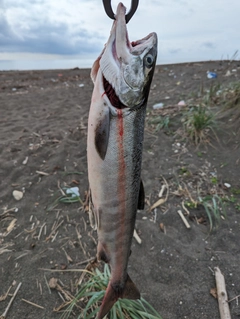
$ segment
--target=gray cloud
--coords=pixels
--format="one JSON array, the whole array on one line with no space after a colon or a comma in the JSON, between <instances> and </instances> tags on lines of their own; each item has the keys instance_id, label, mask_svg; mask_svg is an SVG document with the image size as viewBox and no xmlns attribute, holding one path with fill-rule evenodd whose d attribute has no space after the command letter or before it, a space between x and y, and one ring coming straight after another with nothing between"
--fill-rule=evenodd
<instances>
[{"instance_id":1,"label":"gray cloud","mask_svg":"<svg viewBox=\"0 0 240 319\"><path fill-rule=\"evenodd\" d=\"M99 34L93 34L78 26L71 32L67 23L63 22L58 24L48 21L37 21L25 30L21 29L20 35L11 26L3 12L0 12L0 52L19 52L40 53L44 53L66 55L84 54L100 52L102 48L102 42ZM39 0L35 0L36 3Z\"/></svg>"},{"instance_id":2,"label":"gray cloud","mask_svg":"<svg viewBox=\"0 0 240 319\"><path fill-rule=\"evenodd\" d=\"M212 49L216 48L216 45L212 42L206 42L202 43L202 46L207 48Z\"/></svg>"}]
</instances>

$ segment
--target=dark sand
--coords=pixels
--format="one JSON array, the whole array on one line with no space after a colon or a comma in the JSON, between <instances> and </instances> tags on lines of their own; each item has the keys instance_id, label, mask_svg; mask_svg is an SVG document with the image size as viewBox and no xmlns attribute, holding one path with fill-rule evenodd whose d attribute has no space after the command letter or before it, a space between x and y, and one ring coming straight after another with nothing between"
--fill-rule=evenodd
<instances>
[{"instance_id":1,"label":"dark sand","mask_svg":"<svg viewBox=\"0 0 240 319\"><path fill-rule=\"evenodd\" d=\"M91 230L87 213L80 209L81 204L60 204L53 210L47 212L47 208L60 194L58 186L78 186L83 200L88 189L86 152L87 120L93 85L90 79L90 70L68 70L0 72L0 296L3 296L15 280L15 286L10 290L12 294L20 281L22 285L8 314L8 319L37 318L60 318L61 314L52 310L63 302L55 290L49 291L45 281L53 277L59 278L70 292L81 275L79 272L48 272L40 269L73 269L86 267L80 263L96 255L95 232ZM225 277L229 300L240 294L240 212L236 206L240 201L240 194L233 195L235 202L227 205L227 216L209 236L209 221L202 206L197 209L189 208L191 215L186 217L192 228L187 229L177 213L183 200L189 202L189 194L182 190L186 186L192 197L197 198L196 190L199 185L202 196L213 194L228 196L240 189L240 162L239 127L231 127L230 115L219 120L218 141L212 136L211 140L212 146L205 144L197 149L192 143L184 141L183 136L174 134L182 126L179 120L182 110L177 107L170 107L162 111L152 111L153 103L163 102L165 106L174 106L181 100L187 101L200 92L201 88L208 89L219 82L223 86L240 79L240 63L235 61L211 62L157 66L149 98L143 155L142 174L147 200L146 209L137 215L136 229L143 242L140 246L133 238L132 253L129 262L129 274L140 290L143 297L157 309L164 319L202 318L211 319L219 318L218 302L209 292L215 286L214 267L219 266ZM148 212L149 205L158 200L158 194L165 177L170 190L167 202L152 213ZM165 129L155 132L150 123L153 118L165 112L170 114L170 131ZM230 304L232 319L240 317L240 300L235 299ZM12 194L13 190L25 191L21 201L16 201ZM10 295L0 302L0 316L8 304ZM206 70L218 72L218 79L207 79ZM40 309L23 301L22 298L35 303L45 308ZM82 249L79 244L78 231L81 235ZM232 186L228 190L223 183L228 183ZM229 69L231 76L224 76ZM159 227L164 225L165 233ZM65 256L67 252L72 261ZM48 173L43 175L37 171Z\"/></svg>"}]
</instances>

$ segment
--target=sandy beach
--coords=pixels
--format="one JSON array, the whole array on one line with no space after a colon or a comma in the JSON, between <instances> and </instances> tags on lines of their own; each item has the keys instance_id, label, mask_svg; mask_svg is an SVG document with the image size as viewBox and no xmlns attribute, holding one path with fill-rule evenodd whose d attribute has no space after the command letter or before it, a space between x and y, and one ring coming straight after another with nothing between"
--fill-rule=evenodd
<instances>
[{"instance_id":1,"label":"sandy beach","mask_svg":"<svg viewBox=\"0 0 240 319\"><path fill-rule=\"evenodd\" d=\"M225 278L230 308L232 319L240 317L240 300L235 297L240 295L240 141L239 124L229 112L222 113L217 118L216 134L210 131L209 140L197 147L183 133L181 120L184 113L201 94L214 88L217 100L216 87L221 90L240 79L240 61L211 61L157 66L151 88L146 119L142 169L142 176L146 197L145 209L137 214L136 230L143 243L133 240L132 253L129 262L129 274L145 298L161 315L163 319L219 319L218 301L210 292L215 286L214 267L219 266ZM96 232L90 226L88 213L79 202L68 204L57 202L62 190L73 187L79 187L81 201L85 201L88 188L86 149L88 114L93 86L90 76L90 69L74 69L68 70L24 71L0 71L0 311L0 315L4 312L18 283L22 284L6 318L51 319L61 318L62 312L55 311L63 302L56 289L50 289L47 284L51 278L58 278L69 292L74 296L81 271L69 272L65 270L85 268L89 259L96 256ZM225 200L226 218L221 218L210 234L210 222L203 205L192 205L201 198L216 195ZM151 206L159 200L159 193L164 184L163 197L167 201L151 210ZM216 115L222 110L221 101L217 101L211 109ZM182 211L190 226L189 230L184 224L177 211ZM157 119L168 117L169 124L158 125ZM215 72L218 76L209 80L207 76L207 71ZM163 103L163 108L153 110L155 103ZM17 194L22 198L18 200L12 194ZM25 301L37 304L40 308Z\"/></svg>"}]
</instances>

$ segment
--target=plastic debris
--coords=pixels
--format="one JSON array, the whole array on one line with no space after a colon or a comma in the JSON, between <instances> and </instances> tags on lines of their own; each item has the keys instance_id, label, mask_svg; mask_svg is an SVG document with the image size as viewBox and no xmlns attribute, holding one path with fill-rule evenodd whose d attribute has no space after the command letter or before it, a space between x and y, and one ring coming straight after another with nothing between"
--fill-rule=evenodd
<instances>
[{"instance_id":1,"label":"plastic debris","mask_svg":"<svg viewBox=\"0 0 240 319\"><path fill-rule=\"evenodd\" d=\"M225 75L226 76L231 76L231 74L230 70L228 70Z\"/></svg>"},{"instance_id":2,"label":"plastic debris","mask_svg":"<svg viewBox=\"0 0 240 319\"><path fill-rule=\"evenodd\" d=\"M79 87L84 87L84 84L82 82L80 85L79 83Z\"/></svg>"},{"instance_id":3,"label":"plastic debris","mask_svg":"<svg viewBox=\"0 0 240 319\"><path fill-rule=\"evenodd\" d=\"M80 195L79 188L77 187L73 187L71 188L67 188L66 190L66 194L71 195L71 197L80 197Z\"/></svg>"},{"instance_id":4,"label":"plastic debris","mask_svg":"<svg viewBox=\"0 0 240 319\"><path fill-rule=\"evenodd\" d=\"M158 103L153 105L153 109L156 109L154 110L159 109L163 108L164 104L165 103Z\"/></svg>"},{"instance_id":5,"label":"plastic debris","mask_svg":"<svg viewBox=\"0 0 240 319\"><path fill-rule=\"evenodd\" d=\"M25 165L27 164L28 160L28 156L23 160L22 164Z\"/></svg>"},{"instance_id":6,"label":"plastic debris","mask_svg":"<svg viewBox=\"0 0 240 319\"><path fill-rule=\"evenodd\" d=\"M224 186L228 188L232 187L230 186L232 185L228 183L224 183Z\"/></svg>"},{"instance_id":7,"label":"plastic debris","mask_svg":"<svg viewBox=\"0 0 240 319\"><path fill-rule=\"evenodd\" d=\"M23 197L23 192L16 190L14 190L12 194L13 194L13 197L16 198L14 199L18 201L22 199Z\"/></svg>"},{"instance_id":8,"label":"plastic debris","mask_svg":"<svg viewBox=\"0 0 240 319\"><path fill-rule=\"evenodd\" d=\"M207 75L207 76L209 79L216 78L217 78L217 73L213 72L209 72L208 70Z\"/></svg>"},{"instance_id":9,"label":"plastic debris","mask_svg":"<svg viewBox=\"0 0 240 319\"><path fill-rule=\"evenodd\" d=\"M182 101L178 102L178 106L186 106L186 104L184 100L180 100Z\"/></svg>"},{"instance_id":10,"label":"plastic debris","mask_svg":"<svg viewBox=\"0 0 240 319\"><path fill-rule=\"evenodd\" d=\"M17 89L16 88L12 88L12 91L16 91Z\"/></svg>"}]
</instances>

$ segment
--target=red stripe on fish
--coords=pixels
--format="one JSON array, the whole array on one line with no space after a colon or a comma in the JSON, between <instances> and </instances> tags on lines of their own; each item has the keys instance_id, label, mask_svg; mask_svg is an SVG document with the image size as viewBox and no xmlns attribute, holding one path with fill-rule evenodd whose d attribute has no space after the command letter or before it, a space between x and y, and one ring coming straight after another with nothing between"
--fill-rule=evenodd
<instances>
[{"instance_id":1,"label":"red stripe on fish","mask_svg":"<svg viewBox=\"0 0 240 319\"><path fill-rule=\"evenodd\" d=\"M118 117L117 115L118 120L117 121L118 135L117 139L118 143L118 160L119 164L118 177L118 194L120 206L119 213L120 214L121 226L119 229L119 233L118 234L119 238L123 238L125 231L125 213L126 207L125 209L126 195L126 165L124 155L124 145L123 140L124 132L123 113L122 109L118 109L117 112ZM122 265L123 247L121 247L121 253L117 255L119 256L119 260L116 261L119 266ZM119 269L120 274L122 274L123 269Z\"/></svg>"}]
</instances>

